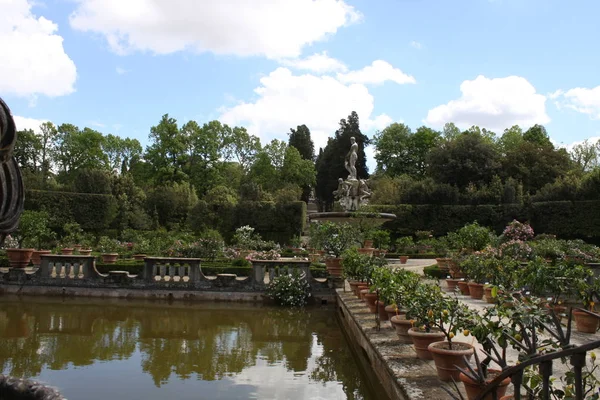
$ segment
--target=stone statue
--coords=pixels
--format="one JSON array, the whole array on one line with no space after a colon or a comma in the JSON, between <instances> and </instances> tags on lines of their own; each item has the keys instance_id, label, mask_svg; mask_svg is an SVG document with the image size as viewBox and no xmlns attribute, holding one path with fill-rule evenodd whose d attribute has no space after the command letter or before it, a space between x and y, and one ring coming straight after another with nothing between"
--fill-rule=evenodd
<instances>
[{"instance_id":1,"label":"stone statue","mask_svg":"<svg viewBox=\"0 0 600 400\"><path fill-rule=\"evenodd\" d=\"M345 167L348 171L350 175L349 175L348 179L353 180L357 179L357 173L355 164L358 156L357 153L358 149L358 145L354 137L350 138L351 143L351 147L346 157L345 163Z\"/></svg>"},{"instance_id":2,"label":"stone statue","mask_svg":"<svg viewBox=\"0 0 600 400\"><path fill-rule=\"evenodd\" d=\"M335 198L345 211L357 211L362 206L367 204L372 194L367 184L367 180L363 179L357 179L356 163L358 156L358 145L354 137L351 137L351 147L345 158L344 165L349 174L347 179L339 178L337 189L333 193Z\"/></svg>"}]
</instances>

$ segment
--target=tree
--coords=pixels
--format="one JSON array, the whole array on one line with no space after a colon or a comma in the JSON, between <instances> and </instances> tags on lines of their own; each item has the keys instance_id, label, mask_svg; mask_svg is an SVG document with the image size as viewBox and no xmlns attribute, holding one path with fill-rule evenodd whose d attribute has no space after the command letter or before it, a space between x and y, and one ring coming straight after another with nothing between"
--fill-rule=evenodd
<instances>
[{"instance_id":1,"label":"tree","mask_svg":"<svg viewBox=\"0 0 600 400\"><path fill-rule=\"evenodd\" d=\"M460 188L465 188L471 183L477 185L489 183L494 175L499 173L499 157L494 144L480 134L465 132L452 141L448 141L431 150L428 159L429 164L428 173L433 179L440 183L445 183L458 186Z\"/></svg>"},{"instance_id":2,"label":"tree","mask_svg":"<svg viewBox=\"0 0 600 400\"><path fill-rule=\"evenodd\" d=\"M461 133L460 129L454 124L454 123L450 122L444 125L443 130L443 138L446 140L451 141L457 138Z\"/></svg>"},{"instance_id":3,"label":"tree","mask_svg":"<svg viewBox=\"0 0 600 400\"><path fill-rule=\"evenodd\" d=\"M103 151L104 136L99 132L86 127L82 130L71 124L61 124L58 128L58 132L55 150L56 155L55 160L59 167L59 171L64 179L69 180L70 173L83 168L94 169L104 169L108 168L108 158Z\"/></svg>"},{"instance_id":4,"label":"tree","mask_svg":"<svg viewBox=\"0 0 600 400\"><path fill-rule=\"evenodd\" d=\"M35 173L39 172L40 166L40 154L42 145L39 136L36 135L32 129L22 130L17 132L17 140L14 149L14 155L18 163L22 170L26 170Z\"/></svg>"},{"instance_id":5,"label":"tree","mask_svg":"<svg viewBox=\"0 0 600 400\"><path fill-rule=\"evenodd\" d=\"M183 172L182 167L186 161L186 156L185 151L187 147L186 138L180 131L178 127L177 122L174 118L170 118L168 114L164 114L158 125L152 127L149 137L151 144L146 150L145 158L149 162L153 169L154 180L158 184L163 184L169 182L180 182L188 180L188 176Z\"/></svg>"},{"instance_id":6,"label":"tree","mask_svg":"<svg viewBox=\"0 0 600 400\"><path fill-rule=\"evenodd\" d=\"M522 129L517 125L515 125L510 128L506 129L503 134L499 139L497 143L499 148L501 155L505 156L505 155L518 149L522 142L524 141Z\"/></svg>"},{"instance_id":7,"label":"tree","mask_svg":"<svg viewBox=\"0 0 600 400\"><path fill-rule=\"evenodd\" d=\"M554 147L551 142L548 134L545 128L542 125L536 124L527 130L523 135L523 139L528 142L535 144L539 146L545 146Z\"/></svg>"},{"instance_id":8,"label":"tree","mask_svg":"<svg viewBox=\"0 0 600 400\"><path fill-rule=\"evenodd\" d=\"M285 156L281 172L281 178L283 182L301 187L311 186L316 183L316 173L314 164L311 160L303 159L298 150L294 147L291 146L286 149Z\"/></svg>"},{"instance_id":9,"label":"tree","mask_svg":"<svg viewBox=\"0 0 600 400\"><path fill-rule=\"evenodd\" d=\"M45 184L51 170L51 163L54 151L55 151L55 141L58 135L58 131L54 124L50 122L45 122L40 125L41 139L40 159L41 167L42 179Z\"/></svg>"},{"instance_id":10,"label":"tree","mask_svg":"<svg viewBox=\"0 0 600 400\"><path fill-rule=\"evenodd\" d=\"M574 145L570 153L571 158L578 168L579 172L587 172L597 168L600 164L600 139L593 143L586 139L581 143Z\"/></svg>"},{"instance_id":11,"label":"tree","mask_svg":"<svg viewBox=\"0 0 600 400\"><path fill-rule=\"evenodd\" d=\"M260 151L261 147L259 138L253 135L249 135L245 128L241 127L235 127L228 131L224 139L224 156L227 161L235 160L240 164L245 171L247 171L254 160L255 156Z\"/></svg>"},{"instance_id":12,"label":"tree","mask_svg":"<svg viewBox=\"0 0 600 400\"><path fill-rule=\"evenodd\" d=\"M440 133L424 126L418 128L416 132L412 133L409 127L400 123L393 123L377 134L374 139L377 148L376 157L378 170L392 176L396 176L406 174L415 177L421 177L425 175L427 167L427 155L431 148L435 147L441 140Z\"/></svg>"},{"instance_id":13,"label":"tree","mask_svg":"<svg viewBox=\"0 0 600 400\"><path fill-rule=\"evenodd\" d=\"M315 159L314 148L314 144L312 140L310 131L306 125L298 125L295 131L292 127L289 134L288 146L295 147L299 152L301 156L304 160L309 160L314 163ZM302 189L302 194L301 199L308 204L310 195L312 189L311 186L304 186Z\"/></svg>"},{"instance_id":14,"label":"tree","mask_svg":"<svg viewBox=\"0 0 600 400\"><path fill-rule=\"evenodd\" d=\"M311 134L309 128L305 125L299 125L295 130L291 127L289 135L288 145L296 148L299 152L303 159L308 160L315 160L314 148L314 144L311 138Z\"/></svg>"}]
</instances>

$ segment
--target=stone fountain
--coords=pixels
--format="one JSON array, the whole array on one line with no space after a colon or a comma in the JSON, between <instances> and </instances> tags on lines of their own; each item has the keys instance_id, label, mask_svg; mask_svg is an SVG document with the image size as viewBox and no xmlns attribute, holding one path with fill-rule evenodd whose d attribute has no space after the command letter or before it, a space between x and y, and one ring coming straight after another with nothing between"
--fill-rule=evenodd
<instances>
[{"instance_id":1,"label":"stone fountain","mask_svg":"<svg viewBox=\"0 0 600 400\"><path fill-rule=\"evenodd\" d=\"M311 222L317 221L348 222L352 223L367 218L372 219L371 224L379 225L396 218L396 214L384 213L377 213L360 210L368 203L372 193L368 186L368 180L364 179L357 179L356 165L358 146L354 137L351 137L351 147L345 159L345 167L349 174L346 179L338 178L338 187L333 193L336 200L344 210L340 212L329 212L311 213L308 217Z\"/></svg>"}]
</instances>

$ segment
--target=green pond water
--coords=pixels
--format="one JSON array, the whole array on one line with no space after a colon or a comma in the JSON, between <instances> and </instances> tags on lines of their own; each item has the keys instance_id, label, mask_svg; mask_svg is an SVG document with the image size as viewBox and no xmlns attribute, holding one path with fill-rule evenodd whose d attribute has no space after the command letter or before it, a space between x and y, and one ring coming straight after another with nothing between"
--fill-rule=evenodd
<instances>
[{"instance_id":1,"label":"green pond water","mask_svg":"<svg viewBox=\"0 0 600 400\"><path fill-rule=\"evenodd\" d=\"M341 330L332 307L298 310L225 303L172 303L27 297L23 298L0 297L0 369L4 374L31 377L59 388L68 400L145 399L381 399L385 396L363 376Z\"/></svg>"}]
</instances>

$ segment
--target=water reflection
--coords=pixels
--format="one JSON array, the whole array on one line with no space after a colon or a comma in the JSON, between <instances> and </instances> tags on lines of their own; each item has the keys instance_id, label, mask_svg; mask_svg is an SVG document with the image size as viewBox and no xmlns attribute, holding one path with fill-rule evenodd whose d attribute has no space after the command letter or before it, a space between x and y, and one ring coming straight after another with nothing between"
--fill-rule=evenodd
<instances>
[{"instance_id":1,"label":"water reflection","mask_svg":"<svg viewBox=\"0 0 600 400\"><path fill-rule=\"evenodd\" d=\"M60 387L71 398L105 398L114 390L117 399L135 387L135 398L162 398L170 392L177 398L200 398L235 398L324 398L359 399L382 398L373 393L360 374L331 309L292 310L241 305L209 304L179 304L102 301L102 303L80 300L40 299L12 300L3 296L0 302L0 369L5 373L42 379ZM90 395L91 385L98 387ZM151 382L145 381L145 376L151 377Z\"/></svg>"}]
</instances>

